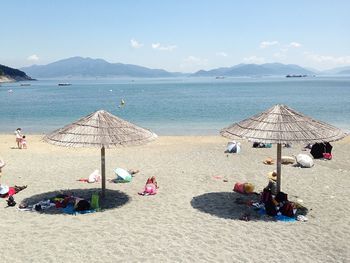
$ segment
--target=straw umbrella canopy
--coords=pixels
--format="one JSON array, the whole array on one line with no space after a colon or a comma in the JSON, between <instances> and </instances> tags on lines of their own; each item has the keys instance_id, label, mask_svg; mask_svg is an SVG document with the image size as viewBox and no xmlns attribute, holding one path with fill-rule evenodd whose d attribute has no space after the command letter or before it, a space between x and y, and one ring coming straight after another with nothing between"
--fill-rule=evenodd
<instances>
[{"instance_id":1,"label":"straw umbrella canopy","mask_svg":"<svg viewBox=\"0 0 350 263\"><path fill-rule=\"evenodd\" d=\"M43 140L51 144L67 147L93 147L101 149L101 162L102 184L102 195L104 198L105 192L105 148L120 147L134 145L141 145L149 142L157 138L156 134L146 129L137 126L131 123L119 118L104 110L99 110L88 115L72 123L54 131L43 138Z\"/></svg>"},{"instance_id":2,"label":"straw umbrella canopy","mask_svg":"<svg viewBox=\"0 0 350 263\"><path fill-rule=\"evenodd\" d=\"M284 105L278 104L263 112L241 121L221 130L220 134L225 137L232 139L236 136L247 139L253 142L257 142L277 144L277 191L280 192L281 182L281 145L289 143L317 143L335 141L339 140L345 137L346 135L343 131L333 126L323 122L315 120L296 111Z\"/></svg>"}]
</instances>

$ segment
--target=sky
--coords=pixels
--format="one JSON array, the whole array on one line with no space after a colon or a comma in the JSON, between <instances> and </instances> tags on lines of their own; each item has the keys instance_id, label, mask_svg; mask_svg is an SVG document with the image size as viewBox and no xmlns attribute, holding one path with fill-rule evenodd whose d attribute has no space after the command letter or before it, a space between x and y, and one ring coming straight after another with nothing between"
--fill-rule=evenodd
<instances>
[{"instance_id":1,"label":"sky","mask_svg":"<svg viewBox=\"0 0 350 263\"><path fill-rule=\"evenodd\" d=\"M247 0L243 1L233 0L131 0L125 1L103 0L62 0L58 1L38 0L0 0L1 31L0 36L0 64L18 68L35 64L42 65L73 56L78 56L104 59L112 63L134 64L151 68L160 68L174 72L194 72L201 69L207 70L219 67L229 67L241 63L254 63L258 64L276 62L287 64L296 64L306 67L321 70L350 65L350 0L296 0L292 1L268 0Z\"/></svg>"}]
</instances>

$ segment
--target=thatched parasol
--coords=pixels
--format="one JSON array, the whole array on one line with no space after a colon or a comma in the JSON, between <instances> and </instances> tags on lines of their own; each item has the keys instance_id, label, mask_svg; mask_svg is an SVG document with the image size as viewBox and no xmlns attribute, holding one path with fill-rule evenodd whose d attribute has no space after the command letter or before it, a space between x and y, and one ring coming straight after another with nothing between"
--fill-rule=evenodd
<instances>
[{"instance_id":1,"label":"thatched parasol","mask_svg":"<svg viewBox=\"0 0 350 263\"><path fill-rule=\"evenodd\" d=\"M294 143L309 143L328 142L340 140L346 136L344 132L337 128L321 121L317 121L298 112L284 105L276 105L266 111L234 124L220 131L221 135L228 138L233 138L236 136L247 139L254 142L270 143L277 144L277 191L280 192L281 180L281 144Z\"/></svg>"},{"instance_id":2,"label":"thatched parasol","mask_svg":"<svg viewBox=\"0 0 350 263\"><path fill-rule=\"evenodd\" d=\"M105 196L105 148L118 147L133 145L140 145L151 141L158 137L156 134L146 129L137 126L113 115L103 110L99 110L60 129L54 131L50 134L46 135L43 139L47 142L55 145L69 147L92 147L101 148L101 162L102 184L102 196Z\"/></svg>"}]
</instances>

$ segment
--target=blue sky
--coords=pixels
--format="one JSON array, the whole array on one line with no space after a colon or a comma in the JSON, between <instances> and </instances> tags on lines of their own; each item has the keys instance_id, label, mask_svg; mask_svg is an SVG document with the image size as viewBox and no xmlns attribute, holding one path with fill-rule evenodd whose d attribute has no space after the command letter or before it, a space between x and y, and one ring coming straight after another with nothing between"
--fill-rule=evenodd
<instances>
[{"instance_id":1,"label":"blue sky","mask_svg":"<svg viewBox=\"0 0 350 263\"><path fill-rule=\"evenodd\" d=\"M260 63L276 62L298 64L302 66L323 69L350 65L350 1L345 0L327 1L317 0L271 1L249 0L245 1L223 0L219 1L177 0L160 1L144 0L115 1L69 0L52 1L44 0L1 1L0 7L1 19L0 54L0 63L17 68L34 64L46 64L60 59L76 56L102 58L110 62L117 62L141 65L152 68L163 68L170 71L193 72L200 69L207 69L230 66L241 63Z\"/></svg>"}]
</instances>

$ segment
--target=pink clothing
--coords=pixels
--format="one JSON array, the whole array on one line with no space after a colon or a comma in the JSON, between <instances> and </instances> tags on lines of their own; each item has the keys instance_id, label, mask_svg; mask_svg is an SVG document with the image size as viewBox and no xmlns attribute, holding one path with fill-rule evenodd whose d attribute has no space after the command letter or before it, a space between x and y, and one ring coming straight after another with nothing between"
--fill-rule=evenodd
<instances>
[{"instance_id":1,"label":"pink clothing","mask_svg":"<svg viewBox=\"0 0 350 263\"><path fill-rule=\"evenodd\" d=\"M9 187L9 189L8 196L12 196L17 193L14 187Z\"/></svg>"},{"instance_id":2,"label":"pink clothing","mask_svg":"<svg viewBox=\"0 0 350 263\"><path fill-rule=\"evenodd\" d=\"M152 195L157 193L157 189L155 185L156 184L150 183L149 183L145 185L144 192L145 193Z\"/></svg>"}]
</instances>

